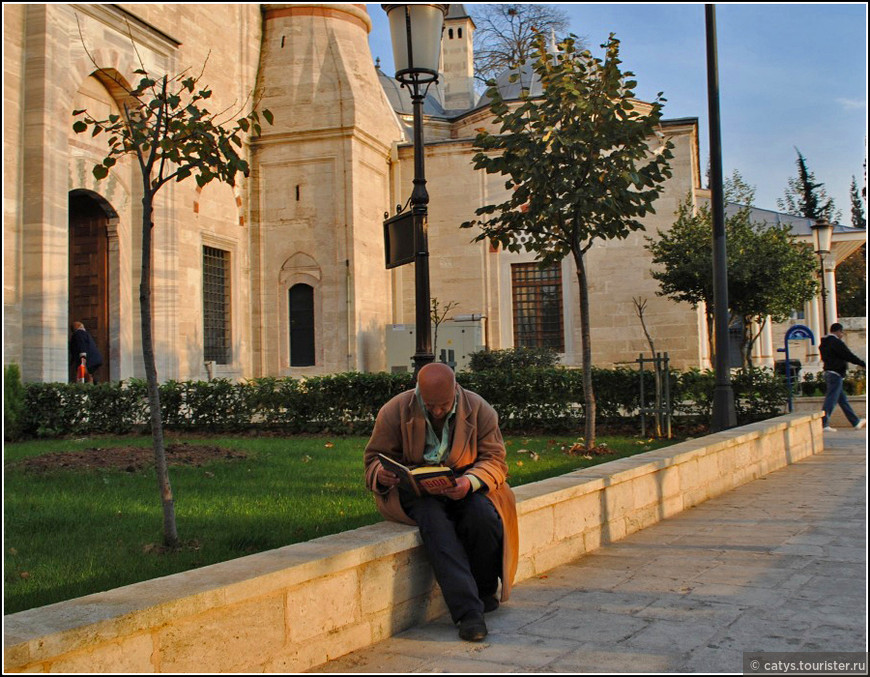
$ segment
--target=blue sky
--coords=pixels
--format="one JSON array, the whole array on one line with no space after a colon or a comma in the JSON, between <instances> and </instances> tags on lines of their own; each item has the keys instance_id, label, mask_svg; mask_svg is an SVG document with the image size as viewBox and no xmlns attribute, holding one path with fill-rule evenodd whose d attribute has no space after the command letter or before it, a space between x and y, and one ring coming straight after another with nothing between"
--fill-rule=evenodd
<instances>
[{"instance_id":1,"label":"blue sky","mask_svg":"<svg viewBox=\"0 0 870 677\"><path fill-rule=\"evenodd\" d=\"M729 177L735 168L756 191L756 206L775 210L790 177L797 176L795 146L802 152L811 170L842 212L841 223L850 224L849 188L853 174L863 188L867 135L867 6L863 3L824 4L734 4L716 4L721 132L724 174ZM636 74L638 98L652 100L659 91L665 93L665 118L697 117L700 124L700 154L704 172L709 158L709 135L707 107L706 42L704 5L691 3L661 4L639 3L602 4L562 3L558 6L570 16L570 31L586 40L598 57L610 31L621 41L622 67ZM386 17L380 5L366 5L374 23L369 39L374 57L380 57L383 70L391 74L392 56Z\"/></svg>"}]
</instances>

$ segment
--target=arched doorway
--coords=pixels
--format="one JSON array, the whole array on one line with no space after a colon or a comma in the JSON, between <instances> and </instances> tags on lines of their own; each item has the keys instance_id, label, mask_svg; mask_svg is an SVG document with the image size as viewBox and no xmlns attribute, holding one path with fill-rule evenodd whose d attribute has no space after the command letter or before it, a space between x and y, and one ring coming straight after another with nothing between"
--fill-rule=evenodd
<instances>
[{"instance_id":1,"label":"arched doorway","mask_svg":"<svg viewBox=\"0 0 870 677\"><path fill-rule=\"evenodd\" d=\"M301 283L293 285L289 290L290 356L290 366L315 366L314 289L309 285Z\"/></svg>"},{"instance_id":2,"label":"arched doorway","mask_svg":"<svg viewBox=\"0 0 870 677\"><path fill-rule=\"evenodd\" d=\"M82 322L94 339L103 357L103 364L98 375L100 381L108 380L110 372L110 362L113 358L110 351L109 308L109 272L108 221L113 212L106 202L89 191L77 190L69 193L69 324L75 321ZM74 381L74 371L70 369L70 379Z\"/></svg>"}]
</instances>

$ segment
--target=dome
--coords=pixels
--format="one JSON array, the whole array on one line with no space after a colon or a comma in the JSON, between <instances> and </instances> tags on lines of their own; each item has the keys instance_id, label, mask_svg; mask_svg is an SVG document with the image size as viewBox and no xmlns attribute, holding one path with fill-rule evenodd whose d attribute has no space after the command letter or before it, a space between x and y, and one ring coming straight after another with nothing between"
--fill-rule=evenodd
<instances>
[{"instance_id":1,"label":"dome","mask_svg":"<svg viewBox=\"0 0 870 677\"><path fill-rule=\"evenodd\" d=\"M413 107L409 88L403 86L394 78L382 72L378 59L376 66L377 75L392 108L400 115L413 115ZM433 83L429 88L424 98L423 105L423 115L446 117L447 114L441 102L443 100L441 90L437 83Z\"/></svg>"}]
</instances>

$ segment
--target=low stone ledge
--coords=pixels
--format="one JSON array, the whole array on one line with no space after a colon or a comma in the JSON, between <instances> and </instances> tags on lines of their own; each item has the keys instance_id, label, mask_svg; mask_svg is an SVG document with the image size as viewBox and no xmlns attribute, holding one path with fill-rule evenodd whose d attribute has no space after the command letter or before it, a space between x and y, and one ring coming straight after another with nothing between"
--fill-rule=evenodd
<instances>
[{"instance_id":1,"label":"low stone ledge","mask_svg":"<svg viewBox=\"0 0 870 677\"><path fill-rule=\"evenodd\" d=\"M446 609L434 581L416 528L386 522L4 617L4 669L11 672L299 672L443 614ZM737 486L822 450L820 414L790 414L516 488L520 533L520 559L516 582L535 576Z\"/></svg>"},{"instance_id":2,"label":"low stone ledge","mask_svg":"<svg viewBox=\"0 0 870 677\"><path fill-rule=\"evenodd\" d=\"M824 396L797 396L793 398L793 409L794 413L813 413L821 411L824 403ZM862 418L866 418L866 394L858 395L848 396L848 400L856 415ZM831 414L831 423L833 427L849 428L851 426L846 417L838 405Z\"/></svg>"}]
</instances>

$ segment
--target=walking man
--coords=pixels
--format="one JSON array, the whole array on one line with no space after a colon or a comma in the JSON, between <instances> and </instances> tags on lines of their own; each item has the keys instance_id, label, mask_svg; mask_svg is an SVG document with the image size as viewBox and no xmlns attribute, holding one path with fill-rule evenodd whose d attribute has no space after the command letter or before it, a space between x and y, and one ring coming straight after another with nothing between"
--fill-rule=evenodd
<instances>
[{"instance_id":1,"label":"walking man","mask_svg":"<svg viewBox=\"0 0 870 677\"><path fill-rule=\"evenodd\" d=\"M850 423L855 429L863 429L866 424L866 419L857 416L850 405L843 388L848 362L866 368L865 362L852 353L843 341L844 331L841 323L833 323L830 329L830 333L822 339L819 345L819 349L823 363L825 380L827 389L823 406L824 413L823 422L823 430L828 433L837 431L830 426L830 417L835 407L838 403Z\"/></svg>"}]
</instances>

